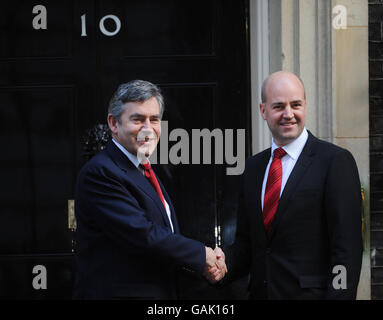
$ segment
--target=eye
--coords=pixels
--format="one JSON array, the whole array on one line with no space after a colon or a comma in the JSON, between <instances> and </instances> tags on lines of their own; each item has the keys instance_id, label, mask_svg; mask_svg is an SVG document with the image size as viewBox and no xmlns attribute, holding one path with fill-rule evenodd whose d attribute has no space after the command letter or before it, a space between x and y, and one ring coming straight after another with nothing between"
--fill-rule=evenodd
<instances>
[{"instance_id":1,"label":"eye","mask_svg":"<svg viewBox=\"0 0 383 320\"><path fill-rule=\"evenodd\" d=\"M137 124L141 122L141 118L137 117L132 117L131 120L133 123Z\"/></svg>"}]
</instances>

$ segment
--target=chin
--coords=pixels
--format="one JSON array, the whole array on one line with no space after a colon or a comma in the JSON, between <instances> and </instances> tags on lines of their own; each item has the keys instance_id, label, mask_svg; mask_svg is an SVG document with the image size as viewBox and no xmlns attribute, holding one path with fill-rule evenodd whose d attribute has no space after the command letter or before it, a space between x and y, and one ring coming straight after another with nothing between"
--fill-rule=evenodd
<instances>
[{"instance_id":1,"label":"chin","mask_svg":"<svg viewBox=\"0 0 383 320\"><path fill-rule=\"evenodd\" d=\"M298 137L294 135L280 135L278 140L274 140L277 142L278 141L281 146L284 146L290 143L296 139ZM277 144L278 146L278 143Z\"/></svg>"},{"instance_id":2,"label":"chin","mask_svg":"<svg viewBox=\"0 0 383 320\"><path fill-rule=\"evenodd\" d=\"M287 141L291 142L297 138L298 138L299 134L291 134L293 135L289 135L285 137L285 140L289 140Z\"/></svg>"}]
</instances>

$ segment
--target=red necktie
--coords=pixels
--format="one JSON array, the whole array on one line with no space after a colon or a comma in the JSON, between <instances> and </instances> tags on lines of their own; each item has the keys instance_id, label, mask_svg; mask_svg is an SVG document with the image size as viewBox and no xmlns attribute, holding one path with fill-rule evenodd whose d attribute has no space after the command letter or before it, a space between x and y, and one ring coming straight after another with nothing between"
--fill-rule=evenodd
<instances>
[{"instance_id":1,"label":"red necktie","mask_svg":"<svg viewBox=\"0 0 383 320\"><path fill-rule=\"evenodd\" d=\"M266 185L264 200L263 213L263 219L267 233L270 233L271 224L274 218L278 205L280 197L281 186L282 182L282 166L281 159L286 153L285 149L280 148L274 149L274 155L273 160L269 169L268 177Z\"/></svg>"},{"instance_id":2,"label":"red necktie","mask_svg":"<svg viewBox=\"0 0 383 320\"><path fill-rule=\"evenodd\" d=\"M163 194L157 179L149 163L147 162L144 164L140 164L140 166L144 171L145 176L150 182L156 191L158 195L162 202L165 209L166 210L165 200L164 199Z\"/></svg>"}]
</instances>

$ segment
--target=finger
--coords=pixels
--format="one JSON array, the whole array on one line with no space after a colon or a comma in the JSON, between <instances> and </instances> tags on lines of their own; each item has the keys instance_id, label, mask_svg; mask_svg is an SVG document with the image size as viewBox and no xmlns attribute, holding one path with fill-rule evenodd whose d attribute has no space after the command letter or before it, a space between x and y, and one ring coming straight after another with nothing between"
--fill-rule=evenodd
<instances>
[{"instance_id":1,"label":"finger","mask_svg":"<svg viewBox=\"0 0 383 320\"><path fill-rule=\"evenodd\" d=\"M224 257L222 249L220 247L216 247L214 250L215 253L217 258L221 258L223 255Z\"/></svg>"},{"instance_id":2,"label":"finger","mask_svg":"<svg viewBox=\"0 0 383 320\"><path fill-rule=\"evenodd\" d=\"M223 277L224 275L220 273L221 274L216 275L214 279L216 282L220 281Z\"/></svg>"},{"instance_id":3,"label":"finger","mask_svg":"<svg viewBox=\"0 0 383 320\"><path fill-rule=\"evenodd\" d=\"M212 275L220 271L216 268L214 266L213 268L209 268L208 273Z\"/></svg>"},{"instance_id":4,"label":"finger","mask_svg":"<svg viewBox=\"0 0 383 320\"><path fill-rule=\"evenodd\" d=\"M222 260L217 260L217 261L216 265L218 269L223 270L221 269L225 269L225 265L226 266L224 261L221 259Z\"/></svg>"}]
</instances>

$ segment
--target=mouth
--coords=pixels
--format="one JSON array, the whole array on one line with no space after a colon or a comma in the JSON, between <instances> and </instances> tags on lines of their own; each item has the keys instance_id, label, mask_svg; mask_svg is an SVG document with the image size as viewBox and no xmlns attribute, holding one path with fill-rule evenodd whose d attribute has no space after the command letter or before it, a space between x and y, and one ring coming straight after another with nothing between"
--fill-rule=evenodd
<instances>
[{"instance_id":1,"label":"mouth","mask_svg":"<svg viewBox=\"0 0 383 320\"><path fill-rule=\"evenodd\" d=\"M136 139L137 142L140 143L144 144L145 143L149 143L156 140L156 137L152 136L151 137L149 136L137 136Z\"/></svg>"},{"instance_id":2,"label":"mouth","mask_svg":"<svg viewBox=\"0 0 383 320\"><path fill-rule=\"evenodd\" d=\"M155 141L155 139L150 139L148 140L137 140L137 142L139 146L152 145Z\"/></svg>"},{"instance_id":3,"label":"mouth","mask_svg":"<svg viewBox=\"0 0 383 320\"><path fill-rule=\"evenodd\" d=\"M139 142L146 142L153 141L156 139L154 138L150 138L146 137L143 139L137 138L136 140Z\"/></svg>"},{"instance_id":4,"label":"mouth","mask_svg":"<svg viewBox=\"0 0 383 320\"><path fill-rule=\"evenodd\" d=\"M287 123L280 123L280 126L285 127L291 127L297 124L297 122L289 122Z\"/></svg>"}]
</instances>

